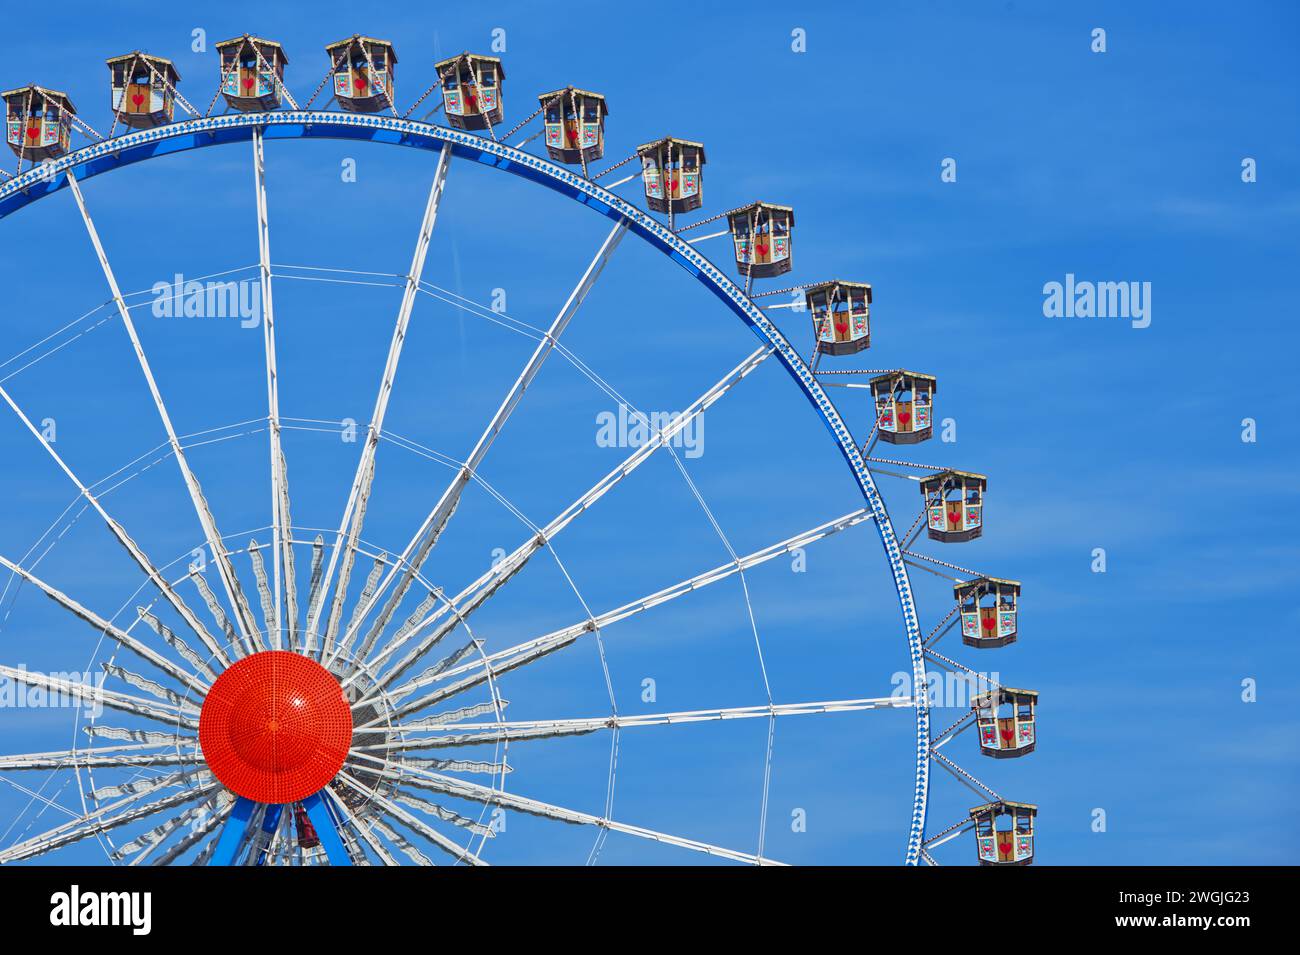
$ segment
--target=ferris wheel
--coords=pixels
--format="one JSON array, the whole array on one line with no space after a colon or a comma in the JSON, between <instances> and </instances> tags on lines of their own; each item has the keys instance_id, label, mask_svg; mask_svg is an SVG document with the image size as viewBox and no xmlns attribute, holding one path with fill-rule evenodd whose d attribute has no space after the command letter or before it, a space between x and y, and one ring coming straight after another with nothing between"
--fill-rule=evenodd
<instances>
[{"instance_id":1,"label":"ferris wheel","mask_svg":"<svg viewBox=\"0 0 1300 955\"><path fill-rule=\"evenodd\" d=\"M84 683L0 661L0 680L98 706L66 750L0 753L0 780L29 795L35 816L4 829L0 863L57 861L65 848L97 839L112 864L305 865L488 864L497 812L589 829L597 849L610 832L735 863L776 864L763 848L732 847L622 819L613 809L614 756L604 811L586 811L528 796L509 783L507 753L535 742L609 734L612 755L621 736L685 724L780 720L903 708L914 713L911 813L898 823L903 862L937 865L936 848L972 831L980 865L1025 865L1033 862L1036 805L1008 800L951 757L951 742L973 726L980 756L1021 758L1035 749L1037 692L1006 686L937 649L954 629L969 650L994 650L1017 641L1020 582L974 571L913 549L923 532L934 543L961 543L983 535L984 474L876 455L879 443L900 447L925 442L935 431L936 376L906 369L854 367L870 344L871 284L833 279L756 292L753 283L792 272L794 211L763 200L684 223L703 203L704 143L671 135L647 142L619 162L605 161L606 99L574 85L543 92L532 112L503 134L505 66L497 57L466 53L437 62L435 82L402 111L396 95L396 51L391 43L359 34L326 47L326 76L301 106L285 84L287 57L279 42L246 34L218 44L219 84L205 112L185 100L173 62L138 51L109 59L112 123L105 137L85 123L66 94L37 84L6 91L7 139L18 166L0 182L0 219L59 191L70 194L111 296L107 308L126 333L165 439L158 458L176 471L202 535L195 559L156 563L114 513L109 494L130 468L96 479L80 473L0 378L0 394L14 422L38 445L48 470L23 480L68 482L80 509L107 528L106 544L134 565L140 587L121 611L91 605L75 578L48 579L38 565L55 541L42 539L25 554L0 553L7 579L2 607L21 591L48 596L74 630L105 655L103 683ZM769 693L753 705L642 713L608 712L515 720L503 694L526 668L711 586L866 523L874 527L898 601L910 683L908 693L784 703ZM809 403L860 492L850 511L754 551L681 577L674 583L538 636L499 645L474 635L475 617L649 459L674 455L674 439L762 367L778 366ZM253 433L266 435L265 470L254 493L269 500L270 523L250 534L224 534L193 462L195 448L226 427L181 434L132 317L138 293L124 292L79 183L149 159L213 145L250 143L254 187L249 218L256 223L266 407ZM274 263L265 167L267 140L331 139L396 145L433 154L433 172L408 272L394 277L403 294L339 519L295 523L284 434L309 422L280 414L274 288L314 269ZM647 438L548 521L525 521L525 539L465 584L433 580L428 562L473 486L496 496L480 470L551 356L563 356L612 397L622 397L567 349L562 338L619 245L631 236L671 259L751 331L758 346L668 421L633 412ZM537 343L463 459L431 451L385 427L416 300L448 295L423 277L446 186L461 162L502 171L558 194L609 220L610 230L548 327L515 326ZM396 555L373 545L364 534L383 448L394 444L424 455L451 473ZM959 718L940 729L931 724L930 665L968 679L975 689ZM932 765L975 793L980 802L950 825L929 823ZM923 622L910 571L941 577L953 603ZM48 783L74 780L82 808L52 826ZM900 533L875 479L880 474L912 486L895 504L916 518ZM740 280L735 282L697 247L725 236ZM811 338L799 347L775 323L781 308L802 314ZM866 426L855 429L830 396L835 388L866 409ZM648 212L615 192L638 184ZM546 158L523 148L541 138Z\"/></svg>"}]
</instances>

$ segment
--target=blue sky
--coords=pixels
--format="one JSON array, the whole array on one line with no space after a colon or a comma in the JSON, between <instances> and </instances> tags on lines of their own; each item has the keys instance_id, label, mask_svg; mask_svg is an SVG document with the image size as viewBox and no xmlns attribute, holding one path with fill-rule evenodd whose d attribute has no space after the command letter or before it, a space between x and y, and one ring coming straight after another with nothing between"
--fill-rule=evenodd
<instances>
[{"instance_id":1,"label":"blue sky","mask_svg":"<svg viewBox=\"0 0 1300 955\"><path fill-rule=\"evenodd\" d=\"M608 160L666 133L706 142L705 216L759 198L796 207L794 283L841 277L874 284L873 349L824 367L909 367L939 376L937 416L955 418L958 438L880 454L988 473L987 533L978 542L920 548L959 565L1024 581L1020 643L981 654L945 637L943 652L1042 694L1039 751L1021 761L985 760L964 735L945 752L1007 798L1038 803L1040 863L1295 863L1298 772L1296 398L1288 382L1299 340L1289 313L1297 254L1297 14L1288 4L1183 5L1178 18L1129 4L880 4L853 11L761 3L694 10L686 26L660 29L617 7L588 22L521 4L404 14L313 3L310 14L238 2L201 14L162 9L144 21L74 2L63 24L37 22L7 57L5 89L31 82L67 90L90 125L108 130L107 57L139 48L175 59L186 96L203 110L216 85L212 43L247 30L285 43L290 87L302 102L325 73L324 45L357 31L396 42L399 105L428 86L435 57L488 47L494 28L506 30L506 127L533 110L536 94L572 83L609 96ZM778 703L886 695L908 658L878 539L865 525L810 548L805 574L780 559L747 575L759 639ZM911 788L911 719L903 712L788 718L776 726L766 852L791 862L892 863L902 858ZM702 457L681 460L737 553L747 553L861 506L852 480L817 420L778 367L764 367L707 413ZM666 258L626 240L563 341L639 409L679 411L756 347L751 334ZM88 182L84 192L124 290L254 265L257 253L249 147L237 144L140 164ZM360 144L271 142L267 159L274 262L394 274L407 268L434 157ZM503 288L511 317L545 327L600 243L608 221L524 182L457 162L430 249L426 279L480 304ZM623 733L615 817L751 851L758 835L766 723L750 721ZM608 629L603 644L620 713L654 712L766 702L742 592L735 579ZM46 345L68 342L21 373L22 358L0 367L2 383L33 418L56 421L59 451L86 479L100 481L164 440L117 317L101 310ZM670 458L659 455L557 540L555 552L595 612L726 562L728 553ZM527 338L425 296L418 300L387 429L451 457L464 457L533 347ZM401 290L281 279L275 284L283 415L331 422L368 417ZM559 356L553 356L488 458L483 476L530 519L542 524L628 453L596 444L596 417L615 403ZM23 556L53 523L60 540L39 571L89 605L130 619L140 576L92 516L59 519L75 493L13 416L0 426L0 554ZM103 304L108 291L66 190L5 221L0 277L9 293L0 363ZM261 334L230 319L157 319L143 306L135 318L179 431L187 435L265 416ZM172 461L164 460L108 493L106 503L158 562L182 564L202 538ZM226 534L267 524L266 434L254 422L190 453ZM594 812L605 803L608 736L513 746L509 789ZM587 641L502 683L513 719L598 715L610 709L596 645ZM475 617L475 633L499 648L583 618L582 607L555 560L540 560ZM93 657L93 635L27 588L0 610L4 662L51 670L83 669ZM328 425L285 436L297 523L336 526L358 453ZM444 467L385 443L365 538L398 551L450 476ZM473 490L428 566L430 578L459 588L527 532L485 492ZM1151 321L1044 317L1044 283L1078 280L1151 283ZM488 857L500 861L585 861L592 832L514 815ZM69 711L0 711L0 753L62 748L75 731ZM979 800L936 768L931 828L947 826ZM628 837L610 836L601 862L699 861ZM22 792L0 786L0 843L35 825ZM914 483L879 477L896 525L906 529L921 504ZM927 630L951 605L944 582L913 572ZM834 392L847 419L865 434L870 416L855 392ZM810 345L805 315L773 313L801 350ZM975 851L968 839L942 847L941 862L970 863ZM91 843L67 851L66 861L99 861L103 850ZM209 53L189 51L193 29L205 29ZM1242 419L1256 420L1257 441L1242 442ZM956 160L956 182L940 181L943 160ZM1091 52L1093 29L1105 29L1106 52ZM725 239L700 248L724 264ZM806 812L808 832L791 832L793 811ZM1106 550L1106 573L1092 572L1094 548ZM1256 160L1257 182L1241 181L1245 158ZM793 30L806 31L806 53L791 51ZM1257 702L1242 702L1242 681L1255 680Z\"/></svg>"}]
</instances>

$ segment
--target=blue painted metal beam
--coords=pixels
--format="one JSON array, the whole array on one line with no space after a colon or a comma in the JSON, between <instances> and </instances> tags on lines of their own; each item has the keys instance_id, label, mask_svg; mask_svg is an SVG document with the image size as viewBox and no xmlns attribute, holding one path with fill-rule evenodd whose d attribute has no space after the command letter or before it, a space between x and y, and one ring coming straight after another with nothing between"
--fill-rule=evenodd
<instances>
[{"instance_id":1,"label":"blue painted metal beam","mask_svg":"<svg viewBox=\"0 0 1300 955\"><path fill-rule=\"evenodd\" d=\"M223 829L216 848L209 860L209 865L220 866L232 865L244 841L255 808L257 804L243 797L238 797L230 815Z\"/></svg>"},{"instance_id":2,"label":"blue painted metal beam","mask_svg":"<svg viewBox=\"0 0 1300 955\"><path fill-rule=\"evenodd\" d=\"M284 808L282 804L267 805L261 828L262 833L269 837L262 847L255 863L258 866L264 866L270 846L270 840L277 828Z\"/></svg>"},{"instance_id":3,"label":"blue painted metal beam","mask_svg":"<svg viewBox=\"0 0 1300 955\"><path fill-rule=\"evenodd\" d=\"M330 798L318 792L303 800L303 805L332 866L351 866L352 862L343 844L338 829L334 813L326 806L325 799Z\"/></svg>"}]
</instances>

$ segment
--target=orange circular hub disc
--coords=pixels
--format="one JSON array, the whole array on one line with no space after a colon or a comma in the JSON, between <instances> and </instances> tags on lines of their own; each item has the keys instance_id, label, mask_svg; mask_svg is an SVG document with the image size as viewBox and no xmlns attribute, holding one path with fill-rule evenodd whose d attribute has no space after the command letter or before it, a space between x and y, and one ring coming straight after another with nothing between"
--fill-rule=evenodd
<instances>
[{"instance_id":1,"label":"orange circular hub disc","mask_svg":"<svg viewBox=\"0 0 1300 955\"><path fill-rule=\"evenodd\" d=\"M219 675L211 687L200 711L199 738L204 758L218 781L237 794L259 803L278 804L297 802L323 789L344 765L353 730L350 706L337 679L314 660L288 651L263 651L241 659Z\"/></svg>"}]
</instances>

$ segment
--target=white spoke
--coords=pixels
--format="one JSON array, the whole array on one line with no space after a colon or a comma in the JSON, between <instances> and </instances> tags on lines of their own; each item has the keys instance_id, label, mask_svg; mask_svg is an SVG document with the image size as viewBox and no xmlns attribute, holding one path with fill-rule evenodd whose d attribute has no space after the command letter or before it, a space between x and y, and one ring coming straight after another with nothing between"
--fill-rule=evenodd
<instances>
[{"instance_id":1,"label":"white spoke","mask_svg":"<svg viewBox=\"0 0 1300 955\"><path fill-rule=\"evenodd\" d=\"M118 679L135 689L144 692L157 699L176 707L194 711L193 707L186 706L186 698L174 691L153 680L119 665L105 662L101 665L107 675Z\"/></svg>"},{"instance_id":2,"label":"white spoke","mask_svg":"<svg viewBox=\"0 0 1300 955\"><path fill-rule=\"evenodd\" d=\"M860 509L834 520L696 576L606 612L591 619L494 653L485 658L434 673L423 674L394 689L393 696L401 698L436 682L476 670L480 671L440 691L402 706L393 715L398 718L485 682L489 677L524 665L574 642L581 636L648 610L846 529L871 519L871 512Z\"/></svg>"},{"instance_id":3,"label":"white spoke","mask_svg":"<svg viewBox=\"0 0 1300 955\"><path fill-rule=\"evenodd\" d=\"M359 625L364 608L374 596L381 577L388 562L388 557L387 553L381 553L375 559L349 623L349 632ZM346 649L346 645L341 645L339 649Z\"/></svg>"},{"instance_id":4,"label":"white spoke","mask_svg":"<svg viewBox=\"0 0 1300 955\"><path fill-rule=\"evenodd\" d=\"M175 832L190 827L203 818L206 812L212 811L210 805L205 804L191 807L167 820L161 824L135 837L114 850L111 854L114 860L120 861L137 853L142 853L137 859L131 861L130 865L138 865Z\"/></svg>"},{"instance_id":5,"label":"white spoke","mask_svg":"<svg viewBox=\"0 0 1300 955\"><path fill-rule=\"evenodd\" d=\"M394 833L377 819L372 819L369 826L362 823L342 799L333 799L334 804L342 816L345 822L378 857L385 866L397 866L397 861L375 835L371 827L384 835L401 848L405 842L404 838ZM432 864L427 862L419 864Z\"/></svg>"},{"instance_id":6,"label":"white spoke","mask_svg":"<svg viewBox=\"0 0 1300 955\"><path fill-rule=\"evenodd\" d=\"M108 634L121 645L203 696L208 688L195 676L165 658L132 636L86 608L70 597L1 555L0 565L32 584L75 616L88 623L97 631Z\"/></svg>"},{"instance_id":7,"label":"white spoke","mask_svg":"<svg viewBox=\"0 0 1300 955\"><path fill-rule=\"evenodd\" d=\"M974 827L973 821L967 817L937 833L925 841L924 849L934 848L963 834Z\"/></svg>"},{"instance_id":8,"label":"white spoke","mask_svg":"<svg viewBox=\"0 0 1300 955\"><path fill-rule=\"evenodd\" d=\"M235 806L235 799L223 790L219 790L214 797L218 807L214 810L210 809L214 800L210 799L203 806L209 810L192 831L173 844L165 853L151 864L157 866L168 865L185 852L208 836L214 829L218 829L225 821ZM205 851L210 854L215 847L215 837ZM144 857L137 857L131 864L138 864Z\"/></svg>"},{"instance_id":9,"label":"white spoke","mask_svg":"<svg viewBox=\"0 0 1300 955\"><path fill-rule=\"evenodd\" d=\"M170 865L193 847L204 841L214 829L220 830L235 805L234 797L224 790L218 790L199 809L199 818L191 832L183 835L158 858L152 861L151 865ZM195 861L194 865L205 864L198 861L204 858L204 854L210 855L217 846L217 837L213 839ZM130 865L139 865L148 855L148 851L132 860ZM217 807L212 809L214 801Z\"/></svg>"},{"instance_id":10,"label":"white spoke","mask_svg":"<svg viewBox=\"0 0 1300 955\"><path fill-rule=\"evenodd\" d=\"M215 657L226 666L230 662L220 645L198 619L122 526L108 514L97 497L71 469L1 385L0 395L65 474L106 524L111 532L149 579Z\"/></svg>"},{"instance_id":11,"label":"white spoke","mask_svg":"<svg viewBox=\"0 0 1300 955\"><path fill-rule=\"evenodd\" d=\"M160 744L133 744L115 747L104 747L91 750L72 750L0 756L0 771L48 770L148 766L176 766L196 764L202 761L195 738L185 738L197 748L190 754L143 752L140 750L157 750ZM166 745L174 745L183 738L171 737Z\"/></svg>"},{"instance_id":12,"label":"white spoke","mask_svg":"<svg viewBox=\"0 0 1300 955\"><path fill-rule=\"evenodd\" d=\"M391 842L416 865L425 866L434 866L433 862L403 836L380 819L376 818L372 823L374 829ZM395 861L389 856L385 864L396 865Z\"/></svg>"},{"instance_id":13,"label":"white spoke","mask_svg":"<svg viewBox=\"0 0 1300 955\"><path fill-rule=\"evenodd\" d=\"M359 751L389 751L467 745L491 742L552 738L587 734L604 729L617 729L771 717L903 708L910 709L914 701L903 696L792 704L777 704L625 716L609 715L588 718L445 724L439 728L459 734L425 738L407 738L358 748ZM418 721L399 726L402 732L438 728L439 724Z\"/></svg>"},{"instance_id":14,"label":"white spoke","mask_svg":"<svg viewBox=\"0 0 1300 955\"><path fill-rule=\"evenodd\" d=\"M212 668L193 649L186 641L164 624L145 607L137 607L137 613L140 619L183 658L193 668L195 673L210 682L216 678Z\"/></svg>"},{"instance_id":15,"label":"white spoke","mask_svg":"<svg viewBox=\"0 0 1300 955\"><path fill-rule=\"evenodd\" d=\"M769 859L699 841L620 822L607 818L567 808L425 771L408 769L409 774L422 780L430 790L488 805L494 805L575 825L588 825L739 862L764 865L780 864ZM373 757L360 757L378 763L383 762Z\"/></svg>"},{"instance_id":16,"label":"white spoke","mask_svg":"<svg viewBox=\"0 0 1300 955\"><path fill-rule=\"evenodd\" d=\"M246 638L252 621L215 521L198 481L190 467L170 418L119 287L87 208L75 176L69 173L66 180L75 199L121 318L132 344L172 450L209 546L213 554L229 600L236 609Z\"/></svg>"},{"instance_id":17,"label":"white spoke","mask_svg":"<svg viewBox=\"0 0 1300 955\"><path fill-rule=\"evenodd\" d=\"M503 762L407 756L392 761L394 765L433 771L461 773L472 773L493 776L512 772L513 768Z\"/></svg>"},{"instance_id":18,"label":"white spoke","mask_svg":"<svg viewBox=\"0 0 1300 955\"><path fill-rule=\"evenodd\" d=\"M612 254L627 230L627 222L620 221L609 233L584 274L544 335L521 373L509 390L466 461L449 484L373 598L361 606L361 619L365 618L375 602L390 587L399 568L404 568L401 578L373 624L373 632L381 632L402 600L457 507L464 490L535 378L566 328L595 284ZM342 641L345 647L355 634L355 628L349 628Z\"/></svg>"},{"instance_id":19,"label":"white spoke","mask_svg":"<svg viewBox=\"0 0 1300 955\"><path fill-rule=\"evenodd\" d=\"M191 729L197 729L197 720L191 719L176 709L86 683L80 683L0 664L0 676L5 676L17 683L65 695L72 699L105 706L165 723Z\"/></svg>"},{"instance_id":20,"label":"white spoke","mask_svg":"<svg viewBox=\"0 0 1300 955\"><path fill-rule=\"evenodd\" d=\"M235 629L204 576L196 567L192 567L189 574L189 579L194 583L219 630L224 634L229 645L233 647L238 655L243 655L246 651L246 647L238 638ZM256 640L257 636L255 632L252 637Z\"/></svg>"},{"instance_id":21,"label":"white spoke","mask_svg":"<svg viewBox=\"0 0 1300 955\"><path fill-rule=\"evenodd\" d=\"M160 811L182 805L204 796L219 787L219 783L213 781L192 789L185 789L152 803L131 808L126 808L141 799L144 793L134 794L61 826L24 841L0 852L0 864L33 858L91 836L106 832Z\"/></svg>"},{"instance_id":22,"label":"white spoke","mask_svg":"<svg viewBox=\"0 0 1300 955\"><path fill-rule=\"evenodd\" d=\"M308 626L303 644L304 650L310 653L314 652L314 631L310 623L315 617L322 591L323 577L323 557L324 545L323 536L318 533L312 544L312 558L308 600Z\"/></svg>"},{"instance_id":23,"label":"white spoke","mask_svg":"<svg viewBox=\"0 0 1300 955\"><path fill-rule=\"evenodd\" d=\"M117 747L96 747L95 752L115 751L120 750L154 748L161 746L176 746L182 744L194 743L197 738L192 736L181 736L174 732L169 732L112 726L101 722L85 725L84 730L87 735L96 738L111 740L132 745Z\"/></svg>"},{"instance_id":24,"label":"white spoke","mask_svg":"<svg viewBox=\"0 0 1300 955\"><path fill-rule=\"evenodd\" d=\"M366 509L373 484L375 457L421 277L447 178L451 157L450 143L441 150L428 197L402 299L365 442L329 561L318 593L327 593L341 555L344 563L331 609L328 641L332 638L346 594L356 543L361 533ZM320 602L314 599L309 606L307 650L313 650L319 624Z\"/></svg>"},{"instance_id":25,"label":"white spoke","mask_svg":"<svg viewBox=\"0 0 1300 955\"><path fill-rule=\"evenodd\" d=\"M418 818L407 812L386 797L378 793L372 793L346 772L340 772L338 776L347 786L371 799L389 815L455 858L476 866L487 865L477 855L462 847Z\"/></svg>"},{"instance_id":26,"label":"white spoke","mask_svg":"<svg viewBox=\"0 0 1300 955\"><path fill-rule=\"evenodd\" d=\"M265 183L264 145L261 127L255 127L252 139L259 249L261 298L267 385L272 507L274 590L273 608L267 635L272 649L280 650L282 643L282 627L281 594L285 595L288 622L291 636L297 625L297 600L291 539L292 529L286 463L282 449L278 391L278 379L269 237L269 219Z\"/></svg>"},{"instance_id":27,"label":"white spoke","mask_svg":"<svg viewBox=\"0 0 1300 955\"><path fill-rule=\"evenodd\" d=\"M495 838L495 833L491 828L444 807L406 792L400 790L391 795L394 802L414 808L425 814L467 830L476 835L486 838ZM414 786L420 784L406 781Z\"/></svg>"},{"instance_id":28,"label":"white spoke","mask_svg":"<svg viewBox=\"0 0 1300 955\"><path fill-rule=\"evenodd\" d=\"M278 649L278 644L273 635L278 632L278 610L266 570L264 558L256 541L250 541L248 549L265 624L265 631L272 644L272 649ZM255 632L252 636L254 645L259 651L265 648Z\"/></svg>"},{"instance_id":29,"label":"white spoke","mask_svg":"<svg viewBox=\"0 0 1300 955\"><path fill-rule=\"evenodd\" d=\"M109 799L117 799L127 796L143 796L164 789L193 782L202 784L211 782L215 777L205 767L196 769L184 769L161 776L153 777L136 777L124 783L93 788L93 797L99 802Z\"/></svg>"},{"instance_id":30,"label":"white spoke","mask_svg":"<svg viewBox=\"0 0 1300 955\"><path fill-rule=\"evenodd\" d=\"M760 365L771 353L771 347L760 347L665 427L653 433L649 439L535 535L401 638L391 640L371 663L374 671L407 642L433 623L450 608L464 607L456 613L459 620L463 620L525 566L534 554L651 456L655 450L664 445ZM378 686L383 687L406 671L456 624L449 620L444 626L425 637L391 670L380 678ZM355 674L344 681L344 686L350 685L355 679Z\"/></svg>"}]
</instances>

